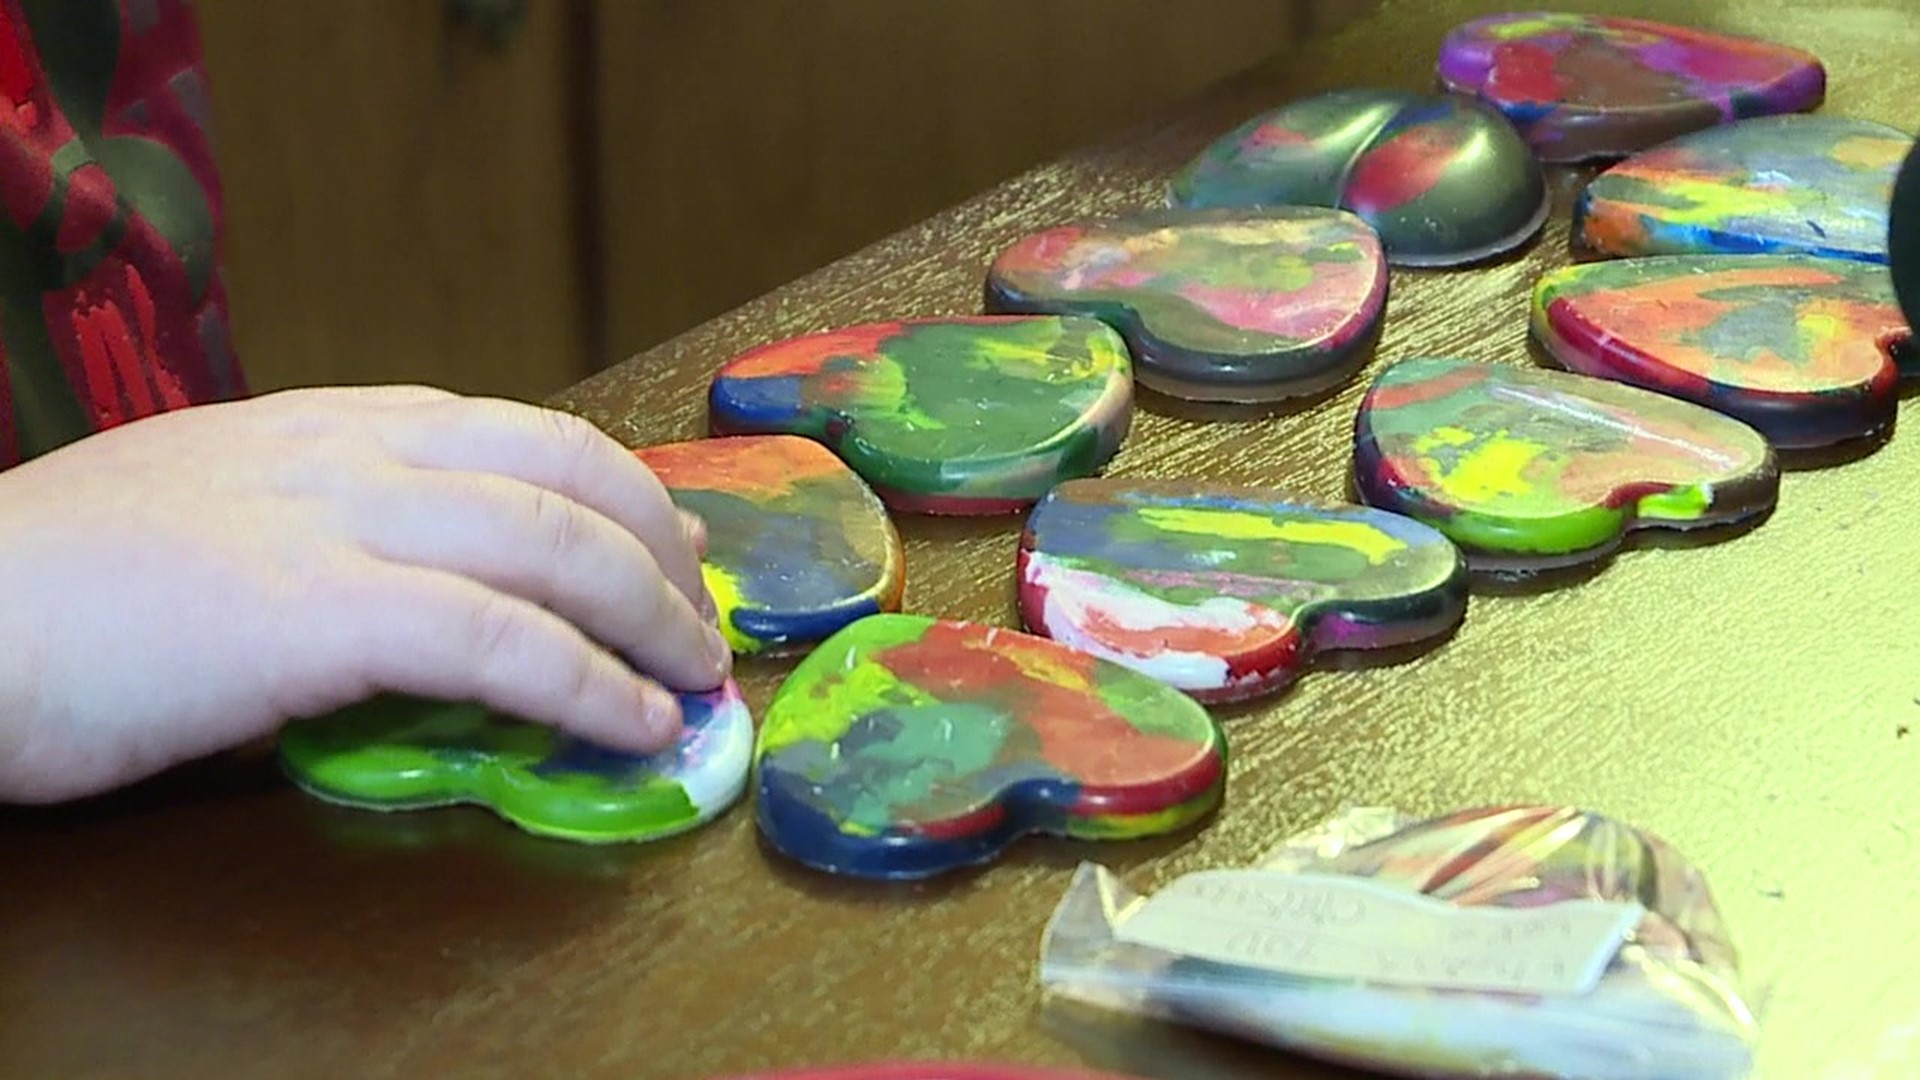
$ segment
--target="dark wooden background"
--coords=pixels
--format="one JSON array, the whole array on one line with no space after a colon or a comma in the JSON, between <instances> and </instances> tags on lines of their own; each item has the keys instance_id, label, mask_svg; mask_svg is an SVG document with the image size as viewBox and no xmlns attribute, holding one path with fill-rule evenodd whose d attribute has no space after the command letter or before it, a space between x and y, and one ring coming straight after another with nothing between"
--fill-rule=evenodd
<instances>
[{"instance_id":1,"label":"dark wooden background","mask_svg":"<svg viewBox=\"0 0 1920 1080\"><path fill-rule=\"evenodd\" d=\"M524 19L498 49L449 18L444 0L199 0L231 217L229 256L238 347L258 387L415 379L469 391L537 398L1082 143L1109 136L1170 102L1294 45L1366 7L1364 0L656 0L528 0Z\"/></svg>"}]
</instances>

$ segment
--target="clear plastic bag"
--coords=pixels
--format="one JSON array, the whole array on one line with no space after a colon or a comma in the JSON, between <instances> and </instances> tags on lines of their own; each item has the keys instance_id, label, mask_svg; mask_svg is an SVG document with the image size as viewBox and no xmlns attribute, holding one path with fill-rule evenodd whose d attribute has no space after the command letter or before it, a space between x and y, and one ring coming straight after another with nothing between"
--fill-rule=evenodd
<instances>
[{"instance_id":1,"label":"clear plastic bag","mask_svg":"<svg viewBox=\"0 0 1920 1080\"><path fill-rule=\"evenodd\" d=\"M1050 922L1042 944L1041 982L1050 994L1096 1006L1184 1023L1311 1056L1396 1074L1427 1077L1576 1077L1597 1080L1706 1080L1744 1076L1750 1071L1757 1022L1742 996L1736 956L1703 877L1662 841L1603 817L1558 806L1475 810L1419 823L1378 808L1355 809L1279 846L1255 866L1291 874L1355 876L1463 906L1535 908L1575 899L1638 903L1646 910L1588 994L1568 997L1427 988L1297 976L1205 960L1118 940L1116 930L1146 900L1102 867L1083 864Z\"/></svg>"}]
</instances>

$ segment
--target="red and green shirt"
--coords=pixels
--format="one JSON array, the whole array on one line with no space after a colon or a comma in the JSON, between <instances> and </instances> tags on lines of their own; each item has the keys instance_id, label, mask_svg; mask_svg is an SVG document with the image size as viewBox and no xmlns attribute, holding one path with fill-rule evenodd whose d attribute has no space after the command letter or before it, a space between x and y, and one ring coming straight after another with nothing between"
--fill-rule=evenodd
<instances>
[{"instance_id":1,"label":"red and green shirt","mask_svg":"<svg viewBox=\"0 0 1920 1080\"><path fill-rule=\"evenodd\" d=\"M90 433L163 410L245 395L244 382L232 349L218 257L223 207L208 125L208 93L197 27L188 0L0 0L0 468Z\"/></svg>"}]
</instances>

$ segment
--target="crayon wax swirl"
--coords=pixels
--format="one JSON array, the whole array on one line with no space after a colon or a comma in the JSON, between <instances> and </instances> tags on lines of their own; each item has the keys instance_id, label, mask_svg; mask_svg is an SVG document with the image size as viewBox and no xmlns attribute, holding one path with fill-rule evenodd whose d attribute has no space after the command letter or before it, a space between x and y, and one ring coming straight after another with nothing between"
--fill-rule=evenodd
<instances>
[{"instance_id":1,"label":"crayon wax swirl","mask_svg":"<svg viewBox=\"0 0 1920 1080\"><path fill-rule=\"evenodd\" d=\"M1825 99L1826 72L1811 53L1770 42L1627 17L1550 12L1517 12L1486 16L1463 24L1443 39L1437 69L1440 83L1450 91L1473 95L1499 110L1515 124L1544 161L1573 161L1624 155L1709 126L1760 116L1811 111Z\"/></svg>"},{"instance_id":2,"label":"crayon wax swirl","mask_svg":"<svg viewBox=\"0 0 1920 1080\"><path fill-rule=\"evenodd\" d=\"M1603 255L1794 253L1879 263L1887 262L1888 212L1896 171L1913 138L1883 124L1842 117L1818 115L1762 117L1700 131L1626 159L1596 177L1575 201L1573 231L1578 242Z\"/></svg>"},{"instance_id":3,"label":"crayon wax swirl","mask_svg":"<svg viewBox=\"0 0 1920 1080\"><path fill-rule=\"evenodd\" d=\"M1122 337L1098 320L1074 317L988 316L877 323L796 338L755 349L724 365L713 381L710 394L711 423L721 433L787 433L814 438L831 447L894 508L943 513L1004 513L1030 505L1061 479L1094 474L1117 452L1132 418L1132 363Z\"/></svg>"},{"instance_id":4,"label":"crayon wax swirl","mask_svg":"<svg viewBox=\"0 0 1920 1080\"><path fill-rule=\"evenodd\" d=\"M1309 505L1251 488L1197 487L1190 483L1089 480L1063 484L1034 510L1022 541L1020 599L1027 625L1055 639L1149 674L1209 702L1239 699L1286 686L1320 649L1377 648L1423 640L1454 626L1465 613L1468 571L1459 553L1441 533L1404 517L1369 508Z\"/></svg>"},{"instance_id":5,"label":"crayon wax swirl","mask_svg":"<svg viewBox=\"0 0 1920 1080\"><path fill-rule=\"evenodd\" d=\"M1404 265L1448 265L1481 260L1515 248L1538 232L1551 203L1540 164L1512 126L1491 109L1457 95L1424 95L1385 90L1342 90L1295 102L1254 119L1213 143L1174 177L1169 198L1174 207L1189 209L1299 205L1331 207L1353 211L1378 233L1392 263Z\"/></svg>"},{"instance_id":6,"label":"crayon wax swirl","mask_svg":"<svg viewBox=\"0 0 1920 1080\"><path fill-rule=\"evenodd\" d=\"M1610 551L1627 530L1645 523L1681 527L1745 519L1770 508L1778 490L1778 470L1772 448L1753 428L1693 404L1617 383L1559 372L1442 358L1420 358L1393 365L1380 373L1364 398L1356 421L1354 480L1366 502L1432 524L1473 556L1512 557L1523 562L1581 561Z\"/></svg>"},{"instance_id":7,"label":"crayon wax swirl","mask_svg":"<svg viewBox=\"0 0 1920 1080\"><path fill-rule=\"evenodd\" d=\"M920 877L986 861L1024 832L1046 832L1089 839L1138 837L1176 830L1204 816L1220 799L1225 767L1225 740L1206 710L1173 688L1114 664L1017 631L903 615L880 615L854 624L813 651L786 680L765 715L756 751L759 822L774 847L813 867L859 876Z\"/></svg>"},{"instance_id":8,"label":"crayon wax swirl","mask_svg":"<svg viewBox=\"0 0 1920 1080\"><path fill-rule=\"evenodd\" d=\"M898 535L883 505L863 481L827 449L814 441L794 436L735 436L662 445L636 450L636 455L655 472L677 505L702 517L707 527L708 546L701 570L718 607L722 632L737 653L759 653L812 644L862 617L899 608L904 587L904 560Z\"/></svg>"},{"instance_id":9,"label":"crayon wax swirl","mask_svg":"<svg viewBox=\"0 0 1920 1080\"><path fill-rule=\"evenodd\" d=\"M1581 374L1617 380L1695 402L1748 422L1782 449L1818 446L1873 434L1893 424L1900 373L1894 357L1907 355L1911 333L1899 309L1886 268L1865 263L1798 256L1661 256L1577 265L1549 273L1536 285L1532 310L1533 335L1561 367Z\"/></svg>"},{"instance_id":10,"label":"crayon wax swirl","mask_svg":"<svg viewBox=\"0 0 1920 1080\"><path fill-rule=\"evenodd\" d=\"M1179 396L1223 400L1255 400L1320 389L1328 379L1338 380L1382 318L1388 285L1385 257L1375 232L1354 214L1316 207L1167 212L1062 225L1029 235L1002 252L989 271L987 293L990 310L1084 315L1104 319L1126 336L1142 383Z\"/></svg>"}]
</instances>

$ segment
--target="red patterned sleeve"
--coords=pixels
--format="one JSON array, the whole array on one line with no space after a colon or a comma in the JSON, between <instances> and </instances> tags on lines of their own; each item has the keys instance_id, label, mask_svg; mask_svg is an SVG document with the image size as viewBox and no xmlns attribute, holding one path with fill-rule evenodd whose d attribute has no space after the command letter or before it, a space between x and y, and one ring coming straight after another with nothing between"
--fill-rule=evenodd
<instances>
[{"instance_id":1,"label":"red patterned sleeve","mask_svg":"<svg viewBox=\"0 0 1920 1080\"><path fill-rule=\"evenodd\" d=\"M221 195L208 122L208 88L191 4L177 0L0 0L0 466L13 463L99 430L162 410L245 395L245 386L232 349L219 262Z\"/></svg>"}]
</instances>

